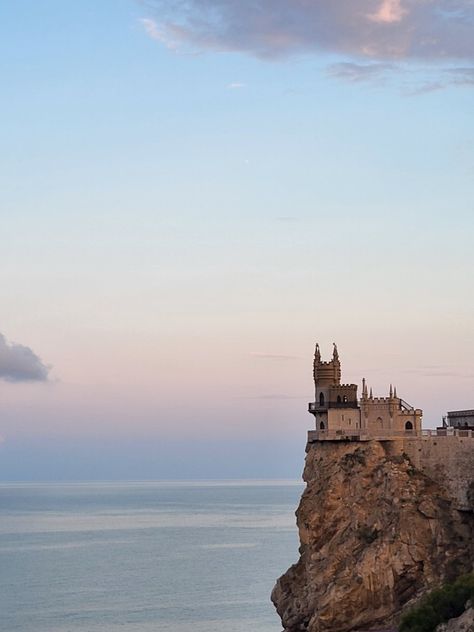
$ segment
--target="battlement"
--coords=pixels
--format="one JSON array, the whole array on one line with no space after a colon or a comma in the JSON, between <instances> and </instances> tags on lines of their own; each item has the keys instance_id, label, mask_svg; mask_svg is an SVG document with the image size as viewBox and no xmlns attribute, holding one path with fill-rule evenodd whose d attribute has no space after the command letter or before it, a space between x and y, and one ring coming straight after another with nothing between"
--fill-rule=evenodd
<instances>
[{"instance_id":1,"label":"battlement","mask_svg":"<svg viewBox=\"0 0 474 632\"><path fill-rule=\"evenodd\" d=\"M308 443L312 443L318 441L369 441L373 440L380 441L395 441L399 439L406 439L431 438L458 437L464 439L474 439L474 430L467 430L452 428L439 428L434 430L430 429L422 430L421 435L417 434L415 430L393 431L390 432L384 431L378 434L369 433L364 429L358 429L348 430L344 429L336 430L312 430L308 431Z\"/></svg>"},{"instance_id":2,"label":"battlement","mask_svg":"<svg viewBox=\"0 0 474 632\"><path fill-rule=\"evenodd\" d=\"M409 410L415 410L415 408L400 398L394 395L390 396L381 397L373 396L368 397L363 395L361 399L361 404L368 402L371 402L381 404L395 404L399 405L403 408Z\"/></svg>"}]
</instances>

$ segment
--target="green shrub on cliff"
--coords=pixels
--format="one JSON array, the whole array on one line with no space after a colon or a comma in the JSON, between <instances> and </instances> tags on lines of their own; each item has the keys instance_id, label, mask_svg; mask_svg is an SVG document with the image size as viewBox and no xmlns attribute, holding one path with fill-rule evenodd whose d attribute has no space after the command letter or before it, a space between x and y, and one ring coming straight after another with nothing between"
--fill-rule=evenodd
<instances>
[{"instance_id":1,"label":"green shrub on cliff","mask_svg":"<svg viewBox=\"0 0 474 632\"><path fill-rule=\"evenodd\" d=\"M469 599L474 600L474 574L469 574L460 577L454 582L446 585L426 595L417 605L402 616L399 627L399 632L433 632L438 625L451 619L459 616L464 612L466 603Z\"/></svg>"}]
</instances>

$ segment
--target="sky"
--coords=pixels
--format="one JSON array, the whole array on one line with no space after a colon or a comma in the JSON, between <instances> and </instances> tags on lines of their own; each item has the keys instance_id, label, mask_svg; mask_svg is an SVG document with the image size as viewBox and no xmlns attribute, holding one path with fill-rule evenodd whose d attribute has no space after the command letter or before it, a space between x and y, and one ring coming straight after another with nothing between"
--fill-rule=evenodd
<instances>
[{"instance_id":1,"label":"sky","mask_svg":"<svg viewBox=\"0 0 474 632\"><path fill-rule=\"evenodd\" d=\"M0 4L1 77L0 232L2 239L0 284L0 479L21 481L114 479L300 477L307 429L313 426L306 404L313 399L312 358L316 340L329 359L334 341L338 343L344 382L360 383L364 376L377 395L386 395L392 382L402 398L424 410L424 427L436 427L447 410L474 407L474 177L474 6L471 0L206 0L109 1L6 0Z\"/></svg>"}]
</instances>

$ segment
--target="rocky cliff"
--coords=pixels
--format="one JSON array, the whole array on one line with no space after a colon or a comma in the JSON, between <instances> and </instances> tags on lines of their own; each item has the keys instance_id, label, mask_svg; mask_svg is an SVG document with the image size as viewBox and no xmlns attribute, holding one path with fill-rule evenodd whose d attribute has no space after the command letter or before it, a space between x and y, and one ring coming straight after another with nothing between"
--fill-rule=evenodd
<instances>
[{"instance_id":1,"label":"rocky cliff","mask_svg":"<svg viewBox=\"0 0 474 632\"><path fill-rule=\"evenodd\" d=\"M279 579L272 593L272 599L282 620L285 632L347 632L351 630L390 627L406 604L430 588L473 569L474 553L474 518L472 513L456 511L446 489L414 468L406 455L397 454L392 442L371 441L366 443L319 442L308 445L304 479L307 484L297 511L297 521L301 543L299 561Z\"/></svg>"}]
</instances>

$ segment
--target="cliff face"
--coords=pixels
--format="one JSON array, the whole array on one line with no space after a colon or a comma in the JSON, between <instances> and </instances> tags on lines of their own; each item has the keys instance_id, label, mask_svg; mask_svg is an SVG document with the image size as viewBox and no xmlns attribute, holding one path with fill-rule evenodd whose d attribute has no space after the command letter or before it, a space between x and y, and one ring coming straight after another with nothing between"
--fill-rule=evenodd
<instances>
[{"instance_id":1,"label":"cliff face","mask_svg":"<svg viewBox=\"0 0 474 632\"><path fill-rule=\"evenodd\" d=\"M307 486L297 511L297 521L301 544L299 561L279 579L271 595L286 632L346 632L350 630L387 627L408 602L426 590L473 568L474 554L473 546L474 522L473 513L456 511L444 488L414 468L407 457L390 453L394 446L389 442L372 441L365 443L322 442L309 444L304 476Z\"/></svg>"}]
</instances>

